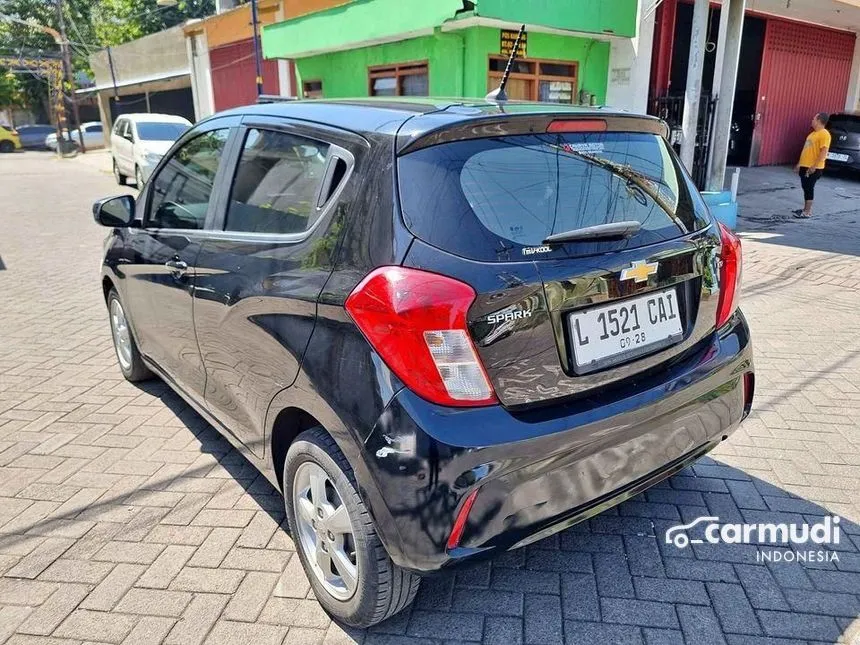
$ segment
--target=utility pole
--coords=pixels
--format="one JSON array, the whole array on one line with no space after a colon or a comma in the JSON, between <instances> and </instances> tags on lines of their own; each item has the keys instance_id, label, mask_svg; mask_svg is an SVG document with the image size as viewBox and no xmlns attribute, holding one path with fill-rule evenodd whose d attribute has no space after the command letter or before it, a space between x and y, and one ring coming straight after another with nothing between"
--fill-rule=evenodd
<instances>
[{"instance_id":1,"label":"utility pole","mask_svg":"<svg viewBox=\"0 0 860 645\"><path fill-rule=\"evenodd\" d=\"M715 118L711 165L709 169L706 188L710 191L722 191L724 186L727 157L731 132L732 114L738 73L740 52L742 40L745 8L745 0L730 0L730 3L723 1L722 11L728 14L725 30L720 33L719 38L725 41L725 54L721 72L720 91ZM718 83L715 77L714 84Z\"/></svg>"},{"instance_id":2,"label":"utility pole","mask_svg":"<svg viewBox=\"0 0 860 645\"><path fill-rule=\"evenodd\" d=\"M259 25L257 0L250 0L253 31L253 38L256 73L256 88L258 97L263 94L263 87L262 68L260 47L259 38Z\"/></svg>"},{"instance_id":3,"label":"utility pole","mask_svg":"<svg viewBox=\"0 0 860 645\"><path fill-rule=\"evenodd\" d=\"M682 125L681 160L689 172L693 171L699 115L699 110L702 82L702 77L707 31L709 4L708 0L695 0L692 25Z\"/></svg>"},{"instance_id":4,"label":"utility pole","mask_svg":"<svg viewBox=\"0 0 860 645\"><path fill-rule=\"evenodd\" d=\"M65 77L70 89L70 92L74 93L75 84L72 69L69 44L65 30L65 25L62 6L62 0L56 0L57 18L61 40L60 44L62 56ZM73 94L69 102L71 102L80 145L80 151L85 154L86 150L80 126L80 117L78 104L76 99ZM61 139L58 139L58 148L62 143Z\"/></svg>"}]
</instances>

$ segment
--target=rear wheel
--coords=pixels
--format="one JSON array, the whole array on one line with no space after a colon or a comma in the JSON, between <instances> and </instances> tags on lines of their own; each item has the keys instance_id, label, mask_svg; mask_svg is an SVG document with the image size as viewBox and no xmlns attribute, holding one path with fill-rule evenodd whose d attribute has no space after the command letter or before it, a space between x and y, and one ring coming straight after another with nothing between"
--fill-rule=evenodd
<instances>
[{"instance_id":1,"label":"rear wheel","mask_svg":"<svg viewBox=\"0 0 860 645\"><path fill-rule=\"evenodd\" d=\"M371 518L358 493L353 470L333 439L322 428L314 428L301 433L290 447L285 461L283 475L285 504L289 526L303 566L318 601L330 613L350 626L367 627L382 621L403 609L411 603L418 590L421 578L393 564L379 539Z\"/></svg>"},{"instance_id":2,"label":"rear wheel","mask_svg":"<svg viewBox=\"0 0 860 645\"><path fill-rule=\"evenodd\" d=\"M0 141L0 153L9 153L14 152L15 146L13 142L8 140Z\"/></svg>"},{"instance_id":3,"label":"rear wheel","mask_svg":"<svg viewBox=\"0 0 860 645\"><path fill-rule=\"evenodd\" d=\"M115 158L113 160L113 173L116 180L119 185L126 185L127 179L121 172L119 168Z\"/></svg>"},{"instance_id":4,"label":"rear wheel","mask_svg":"<svg viewBox=\"0 0 860 645\"><path fill-rule=\"evenodd\" d=\"M124 377L131 382L138 382L151 378L153 374L144 363L134 340L126 314L115 288L110 290L108 297L108 305L111 329L114 346L119 365Z\"/></svg>"}]
</instances>

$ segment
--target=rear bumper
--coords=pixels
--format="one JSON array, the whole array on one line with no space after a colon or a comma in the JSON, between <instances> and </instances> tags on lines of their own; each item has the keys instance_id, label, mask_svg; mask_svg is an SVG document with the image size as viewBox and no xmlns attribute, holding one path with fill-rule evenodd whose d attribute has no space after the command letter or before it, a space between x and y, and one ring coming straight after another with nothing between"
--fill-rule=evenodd
<instances>
[{"instance_id":1,"label":"rear bumper","mask_svg":"<svg viewBox=\"0 0 860 645\"><path fill-rule=\"evenodd\" d=\"M384 512L376 513L379 534L396 564L421 572L429 572L506 549L515 548L555 533L625 500L680 469L714 447L737 427L745 414L744 374L754 371L747 323L738 311L727 326L671 366L626 386L567 403L524 412L511 412L500 406L470 409L436 407L404 389L394 397L365 443L368 470L373 481L365 492L371 507L384 503ZM465 498L478 489L459 547L448 550L446 546L455 518Z\"/></svg>"},{"instance_id":2,"label":"rear bumper","mask_svg":"<svg viewBox=\"0 0 860 645\"><path fill-rule=\"evenodd\" d=\"M828 158L826 162L826 167L831 169L842 168L847 168L860 170L860 151L852 149L844 149L836 147L829 149L829 153L831 153L848 156L848 160L842 161Z\"/></svg>"}]
</instances>

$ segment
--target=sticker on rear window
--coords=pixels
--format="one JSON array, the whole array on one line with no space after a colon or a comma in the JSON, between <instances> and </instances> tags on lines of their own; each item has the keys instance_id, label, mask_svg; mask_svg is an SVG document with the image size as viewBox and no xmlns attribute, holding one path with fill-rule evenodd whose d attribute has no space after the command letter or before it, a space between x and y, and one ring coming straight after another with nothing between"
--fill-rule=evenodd
<instances>
[{"instance_id":1,"label":"sticker on rear window","mask_svg":"<svg viewBox=\"0 0 860 645\"><path fill-rule=\"evenodd\" d=\"M592 154L601 153L605 152L605 146L603 142L583 142L581 143L564 143L560 146L564 151L569 152L589 153Z\"/></svg>"}]
</instances>

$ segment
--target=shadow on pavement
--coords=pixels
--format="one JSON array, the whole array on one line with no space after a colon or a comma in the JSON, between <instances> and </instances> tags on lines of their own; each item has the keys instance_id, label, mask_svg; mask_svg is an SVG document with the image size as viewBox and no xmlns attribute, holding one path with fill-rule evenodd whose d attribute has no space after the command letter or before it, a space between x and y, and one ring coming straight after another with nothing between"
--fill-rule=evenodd
<instances>
[{"instance_id":1,"label":"shadow on pavement","mask_svg":"<svg viewBox=\"0 0 860 645\"><path fill-rule=\"evenodd\" d=\"M860 175L829 172L816 184L813 217L807 220L796 219L791 212L803 206L803 196L798 179L791 166L742 168L738 195L739 211L738 231L764 243L851 255L860 256Z\"/></svg>"},{"instance_id":2,"label":"shadow on pavement","mask_svg":"<svg viewBox=\"0 0 860 645\"><path fill-rule=\"evenodd\" d=\"M858 642L860 633L860 526L841 517L839 544L785 547L766 544L692 544L682 549L666 542L666 530L705 516L717 516L722 523L813 524L830 515L827 509L706 456L695 464L632 499L566 531L520 550L507 552L471 567L426 578L412 608L367 631L343 628L356 642L383 643L394 637L426 636L429 625L443 625L450 633L437 636L489 642L592 643L717 643ZM201 453L212 455L213 464L187 469L172 478L151 478L135 492L91 503L0 536L0 547L49 531L53 525L83 513L95 520L101 507L110 507L143 490L168 490L183 479L203 477L222 466L275 521L286 526L280 494L235 449L161 381L153 381L141 387L165 403L198 439ZM690 537L703 537L704 523L690 530ZM799 560L809 550L826 554ZM790 641L754 640L767 637L795 639Z\"/></svg>"}]
</instances>

